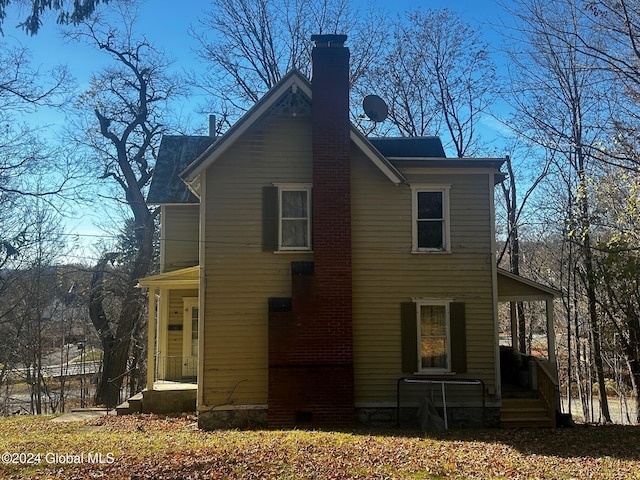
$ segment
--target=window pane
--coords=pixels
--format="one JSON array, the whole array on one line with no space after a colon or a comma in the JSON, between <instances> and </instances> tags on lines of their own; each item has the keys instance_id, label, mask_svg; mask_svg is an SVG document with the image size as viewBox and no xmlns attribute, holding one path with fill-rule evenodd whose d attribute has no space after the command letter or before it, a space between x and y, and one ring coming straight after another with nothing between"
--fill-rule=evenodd
<instances>
[{"instance_id":1,"label":"window pane","mask_svg":"<svg viewBox=\"0 0 640 480\"><path fill-rule=\"evenodd\" d=\"M444 249L443 236L443 221L418 221L417 225L418 231L418 248Z\"/></svg>"},{"instance_id":2,"label":"window pane","mask_svg":"<svg viewBox=\"0 0 640 480\"><path fill-rule=\"evenodd\" d=\"M282 191L282 218L307 218L307 191Z\"/></svg>"},{"instance_id":3,"label":"window pane","mask_svg":"<svg viewBox=\"0 0 640 480\"><path fill-rule=\"evenodd\" d=\"M418 192L418 206L417 219L443 219L443 209L442 192Z\"/></svg>"},{"instance_id":4,"label":"window pane","mask_svg":"<svg viewBox=\"0 0 640 480\"><path fill-rule=\"evenodd\" d=\"M442 305L437 305L431 306L426 305L420 307L420 344L421 368L437 368L444 369L448 368L446 347L447 343L446 318L446 308Z\"/></svg>"},{"instance_id":5,"label":"window pane","mask_svg":"<svg viewBox=\"0 0 640 480\"><path fill-rule=\"evenodd\" d=\"M282 219L282 247L308 247L307 230L307 220L286 220Z\"/></svg>"},{"instance_id":6,"label":"window pane","mask_svg":"<svg viewBox=\"0 0 640 480\"><path fill-rule=\"evenodd\" d=\"M198 307L193 307L192 310L192 350L191 354L197 357L198 353Z\"/></svg>"},{"instance_id":7,"label":"window pane","mask_svg":"<svg viewBox=\"0 0 640 480\"><path fill-rule=\"evenodd\" d=\"M436 368L447 369L446 343L446 339L442 338L427 338L421 338L421 364L422 368Z\"/></svg>"},{"instance_id":8,"label":"window pane","mask_svg":"<svg viewBox=\"0 0 640 480\"><path fill-rule=\"evenodd\" d=\"M442 305L438 305L434 306L421 306L421 336L433 335L444 336L446 335L446 308Z\"/></svg>"}]
</instances>

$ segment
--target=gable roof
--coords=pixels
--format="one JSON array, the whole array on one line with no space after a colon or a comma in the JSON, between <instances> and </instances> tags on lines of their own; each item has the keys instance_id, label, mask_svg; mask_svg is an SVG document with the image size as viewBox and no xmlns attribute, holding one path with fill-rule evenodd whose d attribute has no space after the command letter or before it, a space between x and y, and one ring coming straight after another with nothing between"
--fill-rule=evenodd
<instances>
[{"instance_id":1,"label":"gable roof","mask_svg":"<svg viewBox=\"0 0 640 480\"><path fill-rule=\"evenodd\" d=\"M185 136L163 135L160 145L152 179L147 196L147 203L152 204L198 203L198 199L191 193L179 176L180 172L217 140L214 136Z\"/></svg>"},{"instance_id":2,"label":"gable roof","mask_svg":"<svg viewBox=\"0 0 640 480\"><path fill-rule=\"evenodd\" d=\"M294 69L286 75L234 124L219 141L210 146L180 173L180 177L188 184L195 186L198 176L211 165L244 133L285 94L290 90L295 93L301 93L311 100L312 94L311 82L299 71ZM397 184L401 183L405 180L403 176L371 143L352 124L350 134L351 139L383 174L393 182Z\"/></svg>"}]
</instances>

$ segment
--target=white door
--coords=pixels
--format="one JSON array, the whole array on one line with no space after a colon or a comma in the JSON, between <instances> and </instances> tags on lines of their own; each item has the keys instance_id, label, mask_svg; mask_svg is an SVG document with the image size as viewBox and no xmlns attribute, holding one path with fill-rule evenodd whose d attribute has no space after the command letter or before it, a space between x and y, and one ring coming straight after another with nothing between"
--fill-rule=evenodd
<instances>
[{"instance_id":1,"label":"white door","mask_svg":"<svg viewBox=\"0 0 640 480\"><path fill-rule=\"evenodd\" d=\"M183 377L196 377L197 373L198 355L198 328L199 318L198 299L189 297L183 299L184 304L183 333L182 373Z\"/></svg>"}]
</instances>

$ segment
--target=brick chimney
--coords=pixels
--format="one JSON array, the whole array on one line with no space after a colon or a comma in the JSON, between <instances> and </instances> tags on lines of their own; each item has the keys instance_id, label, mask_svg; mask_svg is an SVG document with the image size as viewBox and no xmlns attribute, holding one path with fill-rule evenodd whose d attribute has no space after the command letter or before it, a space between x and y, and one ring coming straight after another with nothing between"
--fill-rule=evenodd
<instances>
[{"instance_id":1,"label":"brick chimney","mask_svg":"<svg viewBox=\"0 0 640 480\"><path fill-rule=\"evenodd\" d=\"M347 35L313 35L312 124L313 190L312 209L314 262L293 262L292 267L292 298L269 300L269 423L271 427L310 426L345 426L355 423L353 352L351 241L351 216L350 161L351 155L349 109L349 50L344 45Z\"/></svg>"},{"instance_id":2,"label":"brick chimney","mask_svg":"<svg viewBox=\"0 0 640 480\"><path fill-rule=\"evenodd\" d=\"M349 50L344 45L347 35L315 35L311 37L315 44L312 53L312 106L313 200L313 238L315 286L315 321L324 327L324 346L318 353L321 361L342 367L341 374L336 374L333 389L342 391L343 399L342 406L335 405L336 413L342 408L341 416L348 418L349 412L354 416L353 368L351 224L351 155L349 105Z\"/></svg>"}]
</instances>

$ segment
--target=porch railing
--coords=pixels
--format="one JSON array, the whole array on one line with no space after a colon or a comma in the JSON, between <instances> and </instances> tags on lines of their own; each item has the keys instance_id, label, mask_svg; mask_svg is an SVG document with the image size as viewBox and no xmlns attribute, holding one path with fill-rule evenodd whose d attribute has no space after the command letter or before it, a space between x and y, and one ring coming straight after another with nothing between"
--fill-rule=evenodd
<instances>
[{"instance_id":1,"label":"porch railing","mask_svg":"<svg viewBox=\"0 0 640 480\"><path fill-rule=\"evenodd\" d=\"M164 381L169 381L185 383L196 383L197 379L197 374L198 356L157 356L156 361L155 380Z\"/></svg>"},{"instance_id":2,"label":"porch railing","mask_svg":"<svg viewBox=\"0 0 640 480\"><path fill-rule=\"evenodd\" d=\"M556 428L556 412L559 411L560 406L559 399L559 384L545 365L543 361L536 357L532 357L535 365L535 380L540 399L541 399L547 411L547 415L551 419L553 427Z\"/></svg>"}]
</instances>

